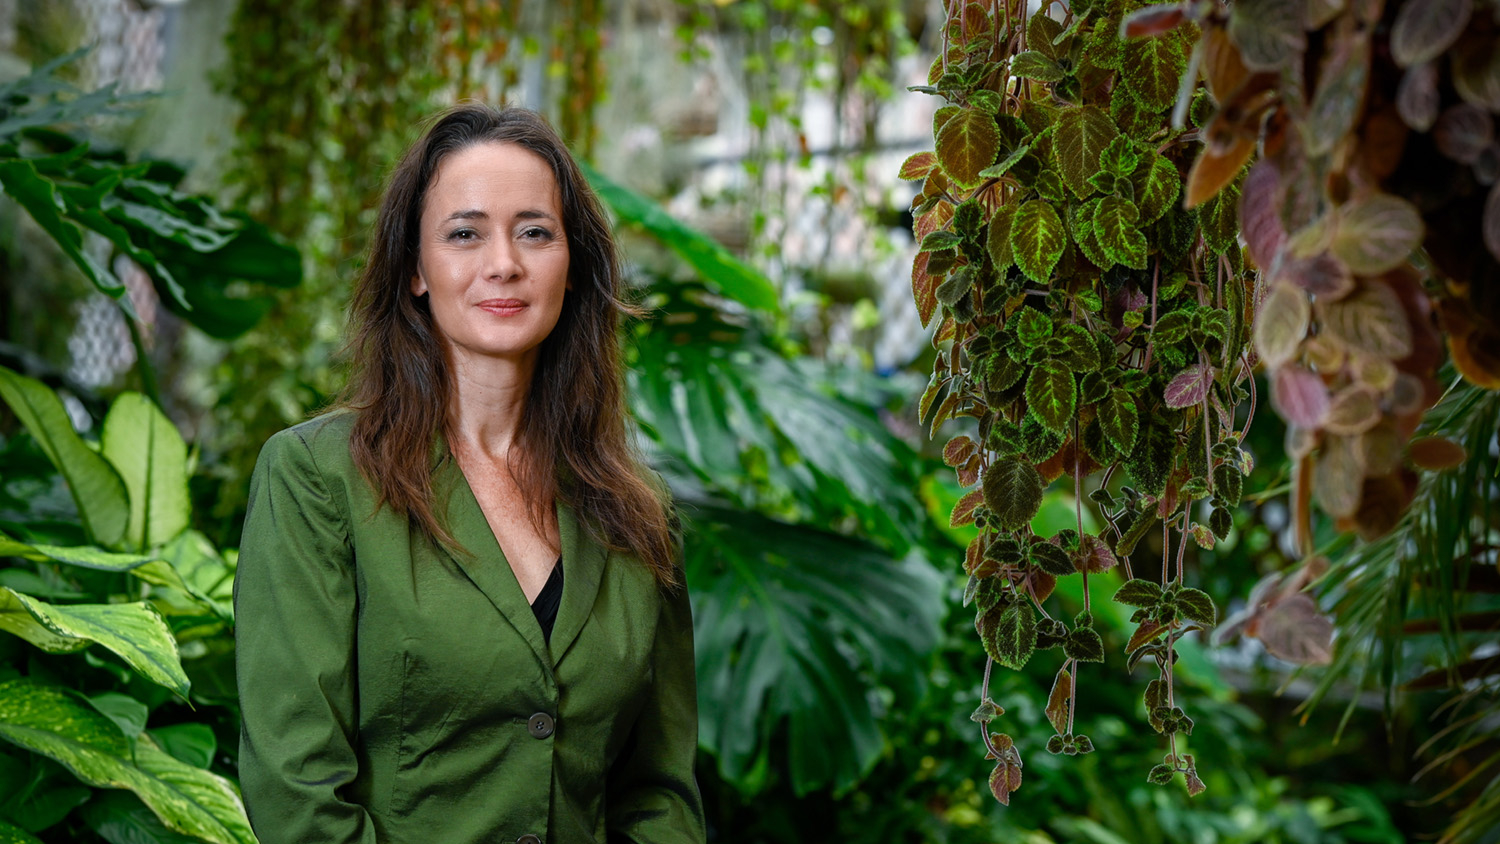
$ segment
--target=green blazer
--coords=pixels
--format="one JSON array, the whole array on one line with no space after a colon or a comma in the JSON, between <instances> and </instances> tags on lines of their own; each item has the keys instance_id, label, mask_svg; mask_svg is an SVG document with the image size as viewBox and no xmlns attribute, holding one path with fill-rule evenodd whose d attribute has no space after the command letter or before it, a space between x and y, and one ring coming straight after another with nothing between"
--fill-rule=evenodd
<instances>
[{"instance_id":1,"label":"green blazer","mask_svg":"<svg viewBox=\"0 0 1500 844\"><path fill-rule=\"evenodd\" d=\"M446 508L449 529L470 555L432 543L404 517L380 507L348 453L353 413L330 414L276 434L264 446L255 469L235 584L237 678L243 715L239 770L249 819L263 844L400 844L582 844L588 843L695 844L706 840L702 805L693 772L697 724L691 616L685 588L663 593L648 570L631 556L608 551L561 505L557 509L566 577L550 648L456 461L441 458L434 475L435 502Z\"/></svg>"}]
</instances>

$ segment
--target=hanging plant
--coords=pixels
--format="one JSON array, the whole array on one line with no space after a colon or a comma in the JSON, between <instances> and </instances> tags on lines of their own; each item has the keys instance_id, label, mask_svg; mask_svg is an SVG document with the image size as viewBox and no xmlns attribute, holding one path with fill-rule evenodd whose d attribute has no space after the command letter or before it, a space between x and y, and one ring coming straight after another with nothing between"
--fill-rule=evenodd
<instances>
[{"instance_id":1,"label":"hanging plant","mask_svg":"<svg viewBox=\"0 0 1500 844\"><path fill-rule=\"evenodd\" d=\"M1214 112L1212 101L1187 71L1197 32L1190 24L1151 40L1121 40L1121 19L1140 4L1124 0L1048 4L1028 17L1025 2L954 4L946 23L944 48L920 91L945 98L934 119L935 149L908 158L900 175L923 183L913 207L920 250L913 268L913 293L924 325L936 321L937 363L919 407L934 433L948 421L972 418L971 431L949 439L943 455L969 490L953 512L953 523L979 526L964 563L978 631L988 655L983 697L975 714L985 750L996 763L989 785L1003 804L1021 784L1022 761L1016 739L992 729L1004 711L987 693L993 664L1017 670L1035 657L1061 660L1045 712L1056 732L1046 743L1049 753L1091 753L1092 740L1075 729L1083 664L1106 660L1086 587L1088 579L1121 565L1127 579L1113 600L1136 609L1126 665L1155 664L1144 694L1145 719L1166 741L1167 753L1148 776L1163 785L1182 772L1190 794L1203 790L1191 755L1179 751L1178 737L1194 727L1174 689L1172 666L1181 637L1216 625L1217 611L1209 596L1184 582L1183 559L1189 540L1209 549L1228 534L1249 463L1235 409L1253 398L1247 355L1253 298L1237 240L1243 157L1220 165L1222 189L1197 202L1190 166L1204 148L1203 124ZM1060 481L1073 487L1078 527L1050 536L1035 535L1030 525L1048 485ZM1159 530L1163 541L1160 577L1134 578L1129 557L1139 540ZM1084 610L1069 620L1050 599L1059 577L1083 578ZM1097 535L1085 533L1082 510L1086 486L1106 525Z\"/></svg>"}]
</instances>

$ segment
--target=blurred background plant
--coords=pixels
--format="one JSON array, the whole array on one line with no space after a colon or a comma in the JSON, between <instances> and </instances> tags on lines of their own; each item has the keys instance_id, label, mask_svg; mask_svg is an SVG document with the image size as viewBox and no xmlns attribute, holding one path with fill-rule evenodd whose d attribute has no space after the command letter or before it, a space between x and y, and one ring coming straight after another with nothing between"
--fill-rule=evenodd
<instances>
[{"instance_id":1,"label":"blurred background plant","mask_svg":"<svg viewBox=\"0 0 1500 844\"><path fill-rule=\"evenodd\" d=\"M898 162L929 142L932 105L910 93L941 44L942 5L935 0L489 3L466 0L326 4L291 0L187 0L177 5L104 0L0 2L0 83L92 43L93 52L55 71L82 92L119 82L114 98L136 111L104 119L110 97L49 89L69 110L37 123L10 157L51 160L65 219L88 231L58 235L0 175L0 329L12 396L56 394L96 465L101 456L127 491L104 509L143 508L116 435L139 447L150 430L180 459L190 492L170 505L178 532L133 544L91 531L97 506L31 431L61 426L6 418L0 464L1 585L25 600L0 614L0 710L20 689L89 724L105 755L155 745L179 763L232 782L237 731L227 599L249 468L266 436L314 411L341 383L336 354L347 284L358 267L380 182L425 115L464 96L508 100L544 110L596 167L591 176L617 217L635 285L656 316L631 327L632 391L642 447L682 499L698 639L703 783L716 842L988 842L993 841L1396 842L1441 830L1452 802L1421 805L1463 778L1439 767L1413 785L1418 747L1440 728L1423 694L1370 695L1354 679L1380 640L1400 649L1409 675L1441 666L1439 636L1402 633L1390 606L1340 636L1346 667L1304 677L1250 645L1216 650L1184 642L1178 677L1203 704L1193 752L1216 761L1197 799L1151 788L1136 770L1157 743L1138 723L1139 692L1125 681L1095 683L1086 730L1100 752L1064 761L1023 742L1029 801L1006 811L989 798L970 720L984 657L960 602L966 533L946 527L959 490L919 429L911 402L934 358L909 301L910 189L894 179ZM219 832L170 824L143 793L84 776L1 723L0 822L42 841L221 841ZM1258 460L1230 541L1188 557L1213 596L1228 600L1285 563L1286 514L1272 494L1285 480L1279 424L1258 420L1247 446ZM45 626L52 608L137 607L163 621L188 684L151 682L98 635L53 654L15 631ZM203 228L175 240L143 222L120 240L66 206L116 195ZM258 303L229 310L248 327L233 340L175 300L158 267L180 284ZM1041 701L1053 678L1038 669L996 679L994 696ZM205 246L232 234L276 262L268 274ZM1378 563L1330 554L1361 572L1363 594L1388 596ZM1032 735L1046 728L1042 707L1019 704L1006 714ZM1049 492L1038 520L1072 520L1072 496ZM1126 616L1096 620L1112 653L1130 636ZM1471 729L1494 729L1479 686L1469 708ZM115 186L76 177L83 166L126 171ZM1495 488L1474 482L1467 507L1494 500ZM1467 741L1463 757L1479 768L1486 745Z\"/></svg>"}]
</instances>

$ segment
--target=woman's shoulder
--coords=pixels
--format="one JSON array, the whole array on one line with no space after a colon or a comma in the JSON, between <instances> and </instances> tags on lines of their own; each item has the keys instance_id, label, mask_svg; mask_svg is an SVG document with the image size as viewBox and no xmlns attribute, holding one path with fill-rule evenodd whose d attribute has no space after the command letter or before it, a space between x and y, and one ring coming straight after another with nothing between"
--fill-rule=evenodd
<instances>
[{"instance_id":1,"label":"woman's shoulder","mask_svg":"<svg viewBox=\"0 0 1500 844\"><path fill-rule=\"evenodd\" d=\"M338 471L347 466L353 468L348 446L357 412L346 409L335 409L280 431L270 437L262 450L262 459L273 456L281 456L290 448L315 464L323 471Z\"/></svg>"}]
</instances>

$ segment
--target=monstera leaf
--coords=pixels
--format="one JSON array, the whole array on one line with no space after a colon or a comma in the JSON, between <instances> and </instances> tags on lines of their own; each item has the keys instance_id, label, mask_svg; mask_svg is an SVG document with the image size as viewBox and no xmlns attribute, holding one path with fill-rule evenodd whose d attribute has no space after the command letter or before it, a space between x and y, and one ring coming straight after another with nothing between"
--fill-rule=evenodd
<instances>
[{"instance_id":1,"label":"monstera leaf","mask_svg":"<svg viewBox=\"0 0 1500 844\"><path fill-rule=\"evenodd\" d=\"M767 785L768 770L785 771L798 795L830 786L836 794L849 790L872 768L884 745L875 686L884 683L910 694L921 686L929 653L939 640L945 582L931 565L917 559L895 560L868 543L809 527L792 525L724 506L686 500L682 510L687 526L686 566L693 599L701 745L716 758L719 773L746 793ZM786 748L772 741L785 728Z\"/></svg>"}]
</instances>

